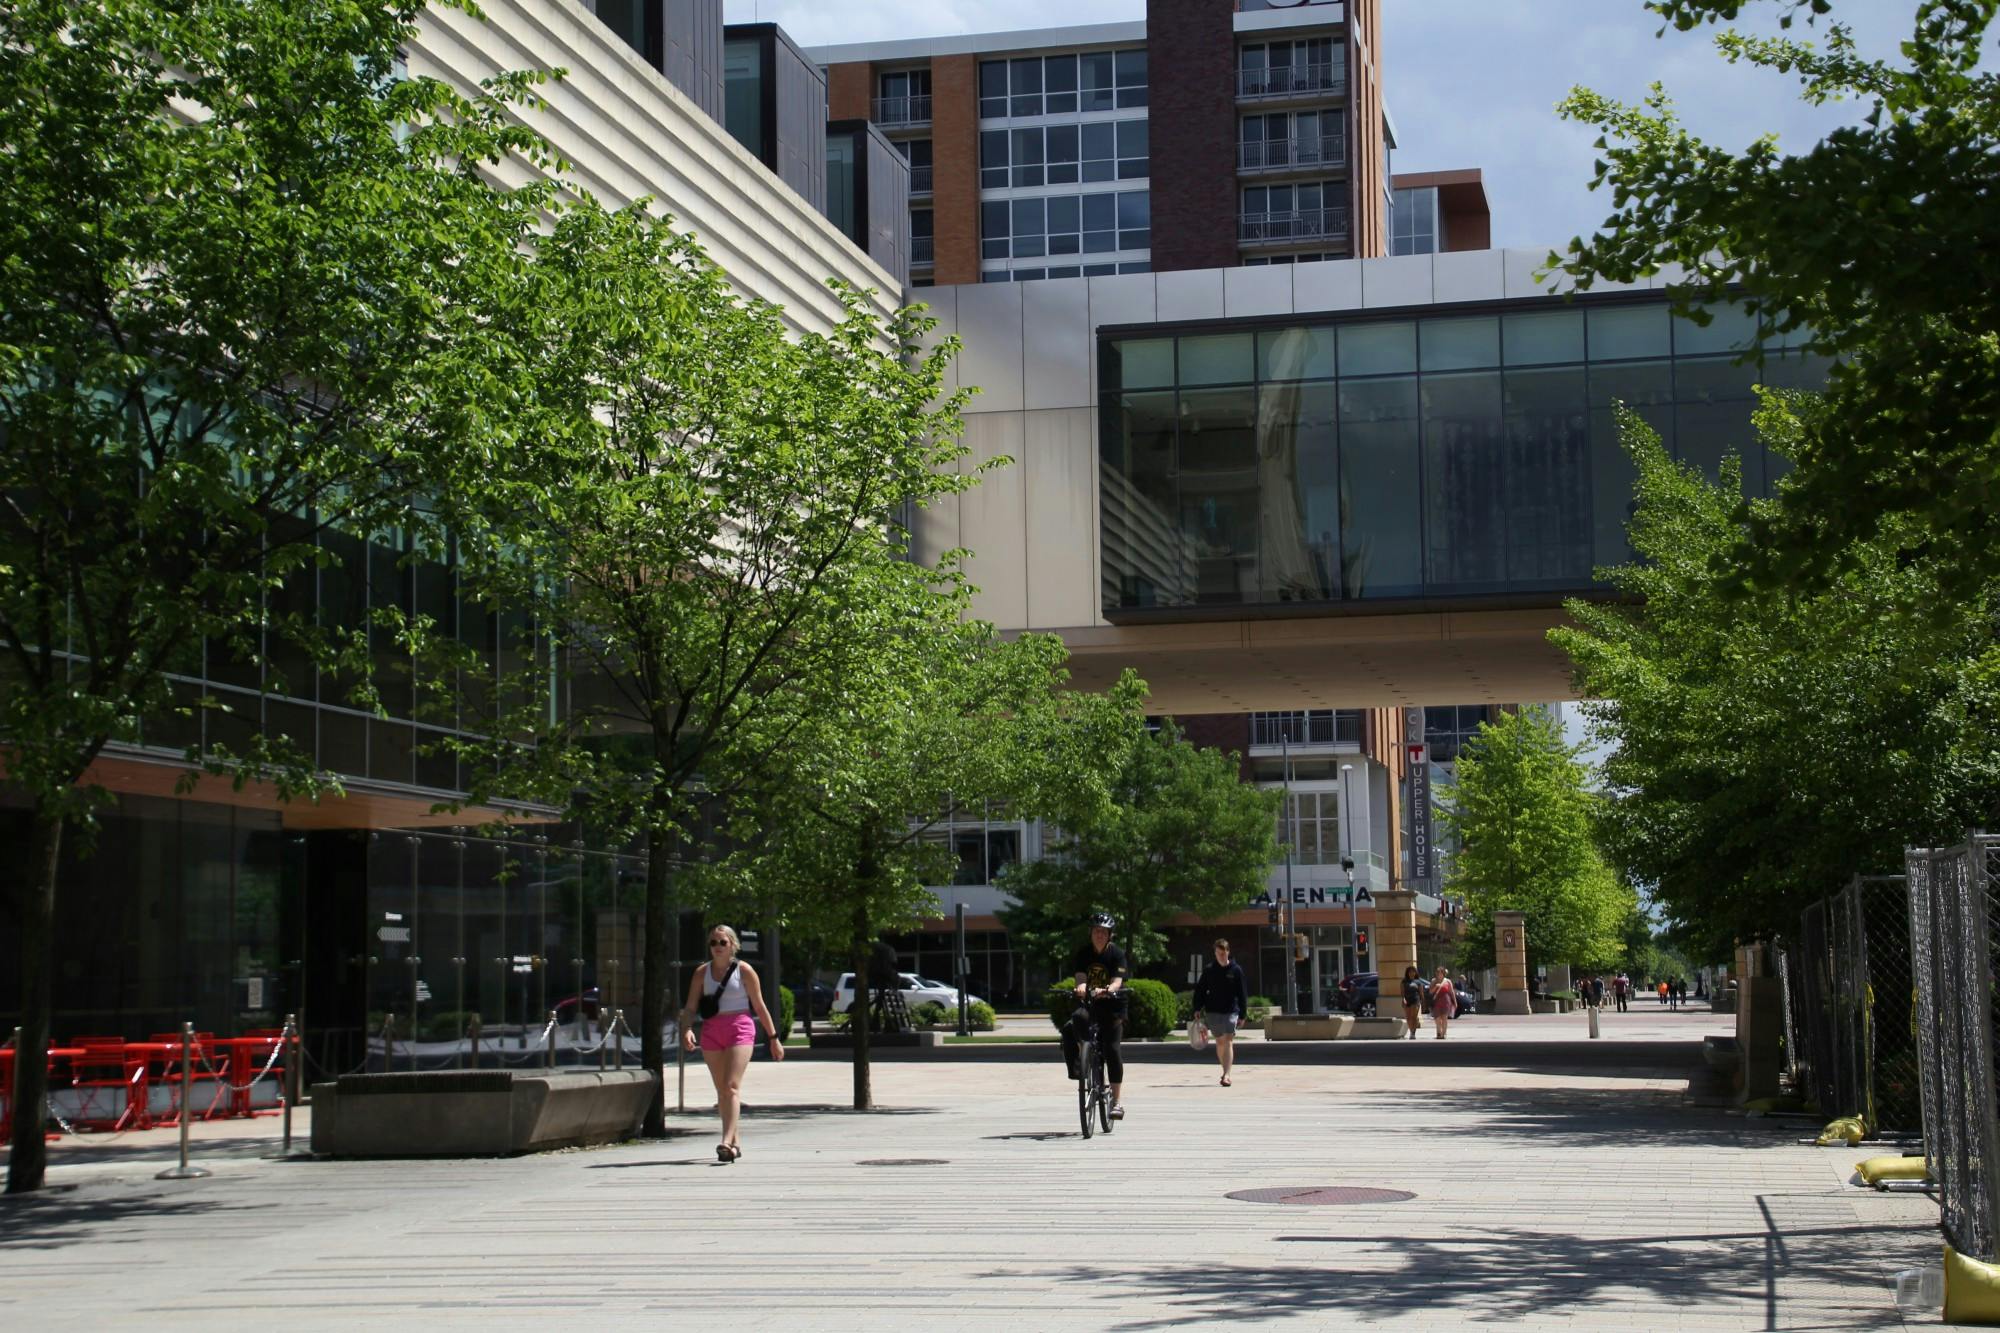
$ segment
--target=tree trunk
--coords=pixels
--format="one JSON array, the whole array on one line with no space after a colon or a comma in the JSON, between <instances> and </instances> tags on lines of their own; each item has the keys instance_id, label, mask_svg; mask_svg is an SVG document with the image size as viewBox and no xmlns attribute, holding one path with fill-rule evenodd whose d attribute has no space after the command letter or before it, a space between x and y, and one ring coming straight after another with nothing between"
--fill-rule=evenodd
<instances>
[{"instance_id":1,"label":"tree trunk","mask_svg":"<svg viewBox=\"0 0 2000 1333\"><path fill-rule=\"evenodd\" d=\"M47 1053L50 1034L52 994L51 986L55 890L63 824L44 802L37 804L33 841L25 881L18 890L20 937L20 1038L14 1060L14 1086L10 1093L13 1120L6 1192L11 1194L35 1191L43 1186L46 1168Z\"/></svg>"},{"instance_id":2,"label":"tree trunk","mask_svg":"<svg viewBox=\"0 0 2000 1333\"><path fill-rule=\"evenodd\" d=\"M670 841L656 825L649 833L643 961L642 1020L642 1066L655 1077L660 1094L650 1100L641 1135L650 1138L665 1138L664 1103L666 1088L663 1031L670 1001L672 959L669 939L678 940L678 913L671 910L669 901Z\"/></svg>"},{"instance_id":3,"label":"tree trunk","mask_svg":"<svg viewBox=\"0 0 2000 1333\"><path fill-rule=\"evenodd\" d=\"M869 985L873 939L868 905L877 872L872 829L863 831L855 867L850 966L854 979L854 995L850 1008L852 1041L853 1108L859 1111L872 1110L872 1096L869 1047L872 989Z\"/></svg>"}]
</instances>

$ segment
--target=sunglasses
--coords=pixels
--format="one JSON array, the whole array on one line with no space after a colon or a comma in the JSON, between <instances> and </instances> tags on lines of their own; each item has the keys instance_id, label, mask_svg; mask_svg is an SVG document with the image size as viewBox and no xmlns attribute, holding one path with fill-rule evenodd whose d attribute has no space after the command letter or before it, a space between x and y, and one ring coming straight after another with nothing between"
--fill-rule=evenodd
<instances>
[{"instance_id":1,"label":"sunglasses","mask_svg":"<svg viewBox=\"0 0 2000 1333\"><path fill-rule=\"evenodd\" d=\"M729 948L728 941L721 939L713 939L707 942L710 948Z\"/></svg>"}]
</instances>

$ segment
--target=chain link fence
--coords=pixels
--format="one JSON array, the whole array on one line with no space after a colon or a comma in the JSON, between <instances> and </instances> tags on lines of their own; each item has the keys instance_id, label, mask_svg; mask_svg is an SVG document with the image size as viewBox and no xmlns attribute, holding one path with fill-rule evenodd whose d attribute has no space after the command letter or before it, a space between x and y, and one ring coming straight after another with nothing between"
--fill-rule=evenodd
<instances>
[{"instance_id":1,"label":"chain link fence","mask_svg":"<svg viewBox=\"0 0 2000 1333\"><path fill-rule=\"evenodd\" d=\"M1804 909L1797 933L1774 941L1777 970L1782 983L1786 1062L1795 1088L1812 1100L1826 1117L1860 1117L1877 1133L1917 1132L1923 1120L1912 1005L1912 955L1904 876L1856 877L1841 891Z\"/></svg>"},{"instance_id":2,"label":"chain link fence","mask_svg":"<svg viewBox=\"0 0 2000 1333\"><path fill-rule=\"evenodd\" d=\"M1992 963L2000 954L2000 837L1975 833L1957 848L1907 850L1910 932L1914 947L1917 1043L1919 1047L1926 1159L1931 1177L1939 1183L1944 1238L1958 1252L1990 1263L2000 1259L2000 1092L1996 1092L1996 1061L2000 1059L2000 995L1996 995Z\"/></svg>"}]
</instances>

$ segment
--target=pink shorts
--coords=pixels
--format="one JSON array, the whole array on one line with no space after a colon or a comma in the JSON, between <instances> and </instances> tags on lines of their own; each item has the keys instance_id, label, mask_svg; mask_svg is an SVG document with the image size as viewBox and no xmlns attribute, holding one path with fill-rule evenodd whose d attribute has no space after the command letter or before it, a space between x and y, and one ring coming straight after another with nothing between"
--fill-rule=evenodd
<instances>
[{"instance_id":1,"label":"pink shorts","mask_svg":"<svg viewBox=\"0 0 2000 1333\"><path fill-rule=\"evenodd\" d=\"M754 1046L756 1031L754 1018L748 1011L721 1014L703 1021L700 1036L700 1044L703 1050L722 1050L743 1046Z\"/></svg>"}]
</instances>

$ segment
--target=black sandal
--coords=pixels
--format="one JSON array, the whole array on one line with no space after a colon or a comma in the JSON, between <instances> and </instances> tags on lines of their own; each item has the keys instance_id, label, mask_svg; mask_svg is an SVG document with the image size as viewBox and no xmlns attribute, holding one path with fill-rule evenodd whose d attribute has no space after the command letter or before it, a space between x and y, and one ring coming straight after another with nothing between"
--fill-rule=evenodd
<instances>
[{"instance_id":1,"label":"black sandal","mask_svg":"<svg viewBox=\"0 0 2000 1333\"><path fill-rule=\"evenodd\" d=\"M731 1146L725 1143L719 1143L716 1148L718 1162L726 1164L732 1162L734 1158Z\"/></svg>"},{"instance_id":2,"label":"black sandal","mask_svg":"<svg viewBox=\"0 0 2000 1333\"><path fill-rule=\"evenodd\" d=\"M1231 1081L1228 1075L1222 1075L1220 1081L1220 1085L1224 1087L1232 1086Z\"/></svg>"}]
</instances>

